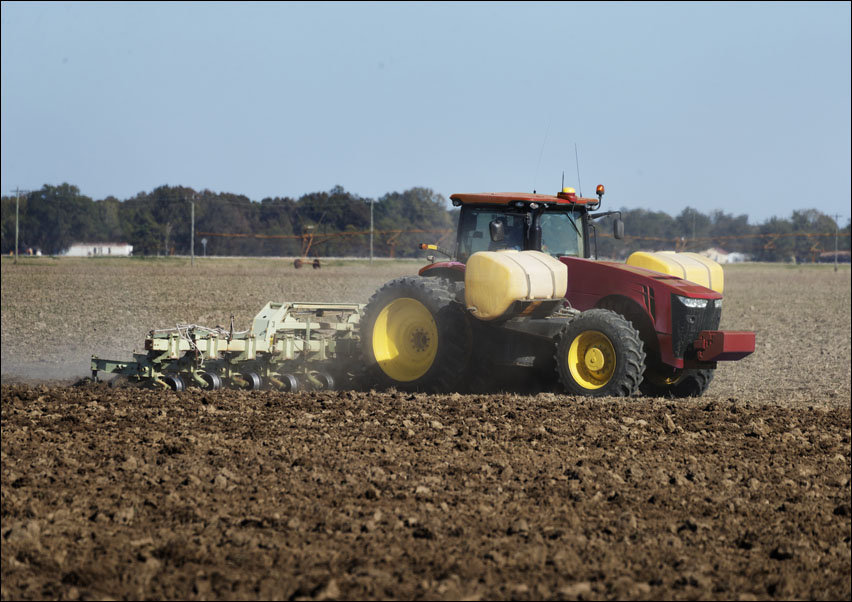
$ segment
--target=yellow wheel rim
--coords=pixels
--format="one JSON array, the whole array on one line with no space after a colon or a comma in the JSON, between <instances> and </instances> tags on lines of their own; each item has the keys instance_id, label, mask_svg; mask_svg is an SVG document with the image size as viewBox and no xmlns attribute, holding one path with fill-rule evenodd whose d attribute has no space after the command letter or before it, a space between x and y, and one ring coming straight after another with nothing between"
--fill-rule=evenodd
<instances>
[{"instance_id":1,"label":"yellow wheel rim","mask_svg":"<svg viewBox=\"0 0 852 602\"><path fill-rule=\"evenodd\" d=\"M614 348L609 338L599 331L586 331L577 336L572 342L568 354L568 368L574 380L581 386L587 389L598 389L606 385L612 379L616 366L616 356Z\"/></svg>"},{"instance_id":2,"label":"yellow wheel rim","mask_svg":"<svg viewBox=\"0 0 852 602\"><path fill-rule=\"evenodd\" d=\"M438 332L436 323L430 311L420 302L411 298L400 298L393 301L383 308L376 319L372 336L372 346L375 357L380 367L391 379L401 382L410 382L424 375L432 365L437 353L438 343Z\"/></svg>"}]
</instances>

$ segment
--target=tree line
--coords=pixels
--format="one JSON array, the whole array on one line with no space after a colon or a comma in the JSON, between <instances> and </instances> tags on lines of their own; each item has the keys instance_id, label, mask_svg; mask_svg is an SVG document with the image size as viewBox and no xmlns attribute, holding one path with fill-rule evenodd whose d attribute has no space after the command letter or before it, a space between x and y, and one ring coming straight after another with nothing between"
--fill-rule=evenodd
<instances>
[{"instance_id":1,"label":"tree line","mask_svg":"<svg viewBox=\"0 0 852 602\"><path fill-rule=\"evenodd\" d=\"M82 194L77 186L63 184L59 186L48 185L20 197L19 249L39 249L45 254L60 254L76 242L125 242L133 245L133 255L190 255L192 213L194 213L196 255L243 256L298 256L306 253L312 256L369 256L369 235L372 209L375 256L413 256L417 243L442 237L448 242L456 221L443 197L426 188L415 188L386 194L378 199L363 198L336 186L327 192L309 193L298 198L270 197L255 203L244 195L221 193L178 186L163 186L122 201L114 197L96 201ZM2 196L2 251L5 255L15 248L15 196Z\"/></svg>"},{"instance_id":2,"label":"tree line","mask_svg":"<svg viewBox=\"0 0 852 602\"><path fill-rule=\"evenodd\" d=\"M815 209L794 210L790 218L773 217L760 224L750 225L746 214L734 215L718 210L705 214L688 207L673 217L665 213L640 209L624 210L625 238L619 241L606 235L612 231L607 227L612 218L606 218L596 225L599 255L624 259L632 252L640 250L678 250L698 252L712 248L729 253L739 253L755 261L792 261L803 262L817 261L821 252L834 252L836 234L838 250L850 251L850 222L840 229L833 218Z\"/></svg>"},{"instance_id":3,"label":"tree line","mask_svg":"<svg viewBox=\"0 0 852 602\"><path fill-rule=\"evenodd\" d=\"M190 255L192 212L195 225L195 254L255 256L369 256L369 234L372 209L374 256L418 256L417 244L425 241L453 249L458 210L450 207L444 197L425 187L388 193L377 199L360 197L337 186L326 192L309 193L298 198L268 197L256 202L243 195L165 185L122 201L112 196L97 201L85 195L75 185L46 186L19 196L19 252L35 248L48 255L62 254L74 242L124 242L133 245L134 255ZM773 218L755 226L748 223L748 216L715 211L707 215L688 207L676 216L640 209L622 209L626 239L617 241L610 236L610 217L597 221L595 244L599 256L623 258L635 250L677 249L695 251L714 247L744 254L761 261L812 261L820 251L834 250L835 220L813 208L794 211L790 218ZM16 196L2 196L2 254L15 251ZM850 249L850 223L840 230L839 249Z\"/></svg>"}]
</instances>

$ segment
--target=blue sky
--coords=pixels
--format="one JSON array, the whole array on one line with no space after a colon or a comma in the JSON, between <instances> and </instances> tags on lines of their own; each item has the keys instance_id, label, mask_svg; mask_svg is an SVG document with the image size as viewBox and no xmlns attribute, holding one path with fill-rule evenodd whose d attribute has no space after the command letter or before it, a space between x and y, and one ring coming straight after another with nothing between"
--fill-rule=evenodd
<instances>
[{"instance_id":1,"label":"blue sky","mask_svg":"<svg viewBox=\"0 0 852 602\"><path fill-rule=\"evenodd\" d=\"M850 3L306 3L162 3L2 3L2 192L69 181L95 200L111 195L123 199L165 184L245 194L253 200L327 190L336 185L368 198L421 185L449 197L453 192L559 190L563 170L567 185L577 186L575 144L579 150L580 188L589 197L599 182L607 186L604 208L647 208L675 215L687 207L749 215L752 224L812 206L847 223L850 211Z\"/></svg>"}]
</instances>

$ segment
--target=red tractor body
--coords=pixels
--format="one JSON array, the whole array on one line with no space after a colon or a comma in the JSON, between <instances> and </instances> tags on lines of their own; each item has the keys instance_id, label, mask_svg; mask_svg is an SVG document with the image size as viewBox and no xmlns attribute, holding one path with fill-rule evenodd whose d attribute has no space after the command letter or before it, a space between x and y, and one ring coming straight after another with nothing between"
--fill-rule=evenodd
<instances>
[{"instance_id":1,"label":"red tractor body","mask_svg":"<svg viewBox=\"0 0 852 602\"><path fill-rule=\"evenodd\" d=\"M646 381L672 382L686 370L712 370L717 362L741 359L755 350L755 336L753 332L718 331L721 314L722 295L714 290L679 277L627 264L591 259L595 235L593 220L620 212L590 213L599 207L601 199L580 198L569 189L554 196L523 193L456 194L451 197L455 205L461 207L455 257L449 261L433 263L419 270L421 276L463 281L465 276L465 261L474 252L493 249L484 223L499 220L518 224L523 231L522 244L513 248L549 252L567 266L566 306L582 312L594 309L608 309L626 317L641 335L647 357ZM624 229L618 218L614 228L616 239Z\"/></svg>"}]
</instances>

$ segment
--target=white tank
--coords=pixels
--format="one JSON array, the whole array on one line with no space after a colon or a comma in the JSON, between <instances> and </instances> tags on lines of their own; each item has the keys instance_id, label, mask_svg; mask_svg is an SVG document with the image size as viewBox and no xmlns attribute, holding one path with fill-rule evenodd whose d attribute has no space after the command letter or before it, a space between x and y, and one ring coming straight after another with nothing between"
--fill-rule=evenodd
<instances>
[{"instance_id":1,"label":"white tank","mask_svg":"<svg viewBox=\"0 0 852 602\"><path fill-rule=\"evenodd\" d=\"M562 262L543 252L531 251L502 250L493 252L486 251L475 253L468 259L465 275L465 298L467 309L477 318L485 321L529 313L546 301L563 300L567 289L567 268Z\"/></svg>"}]
</instances>

